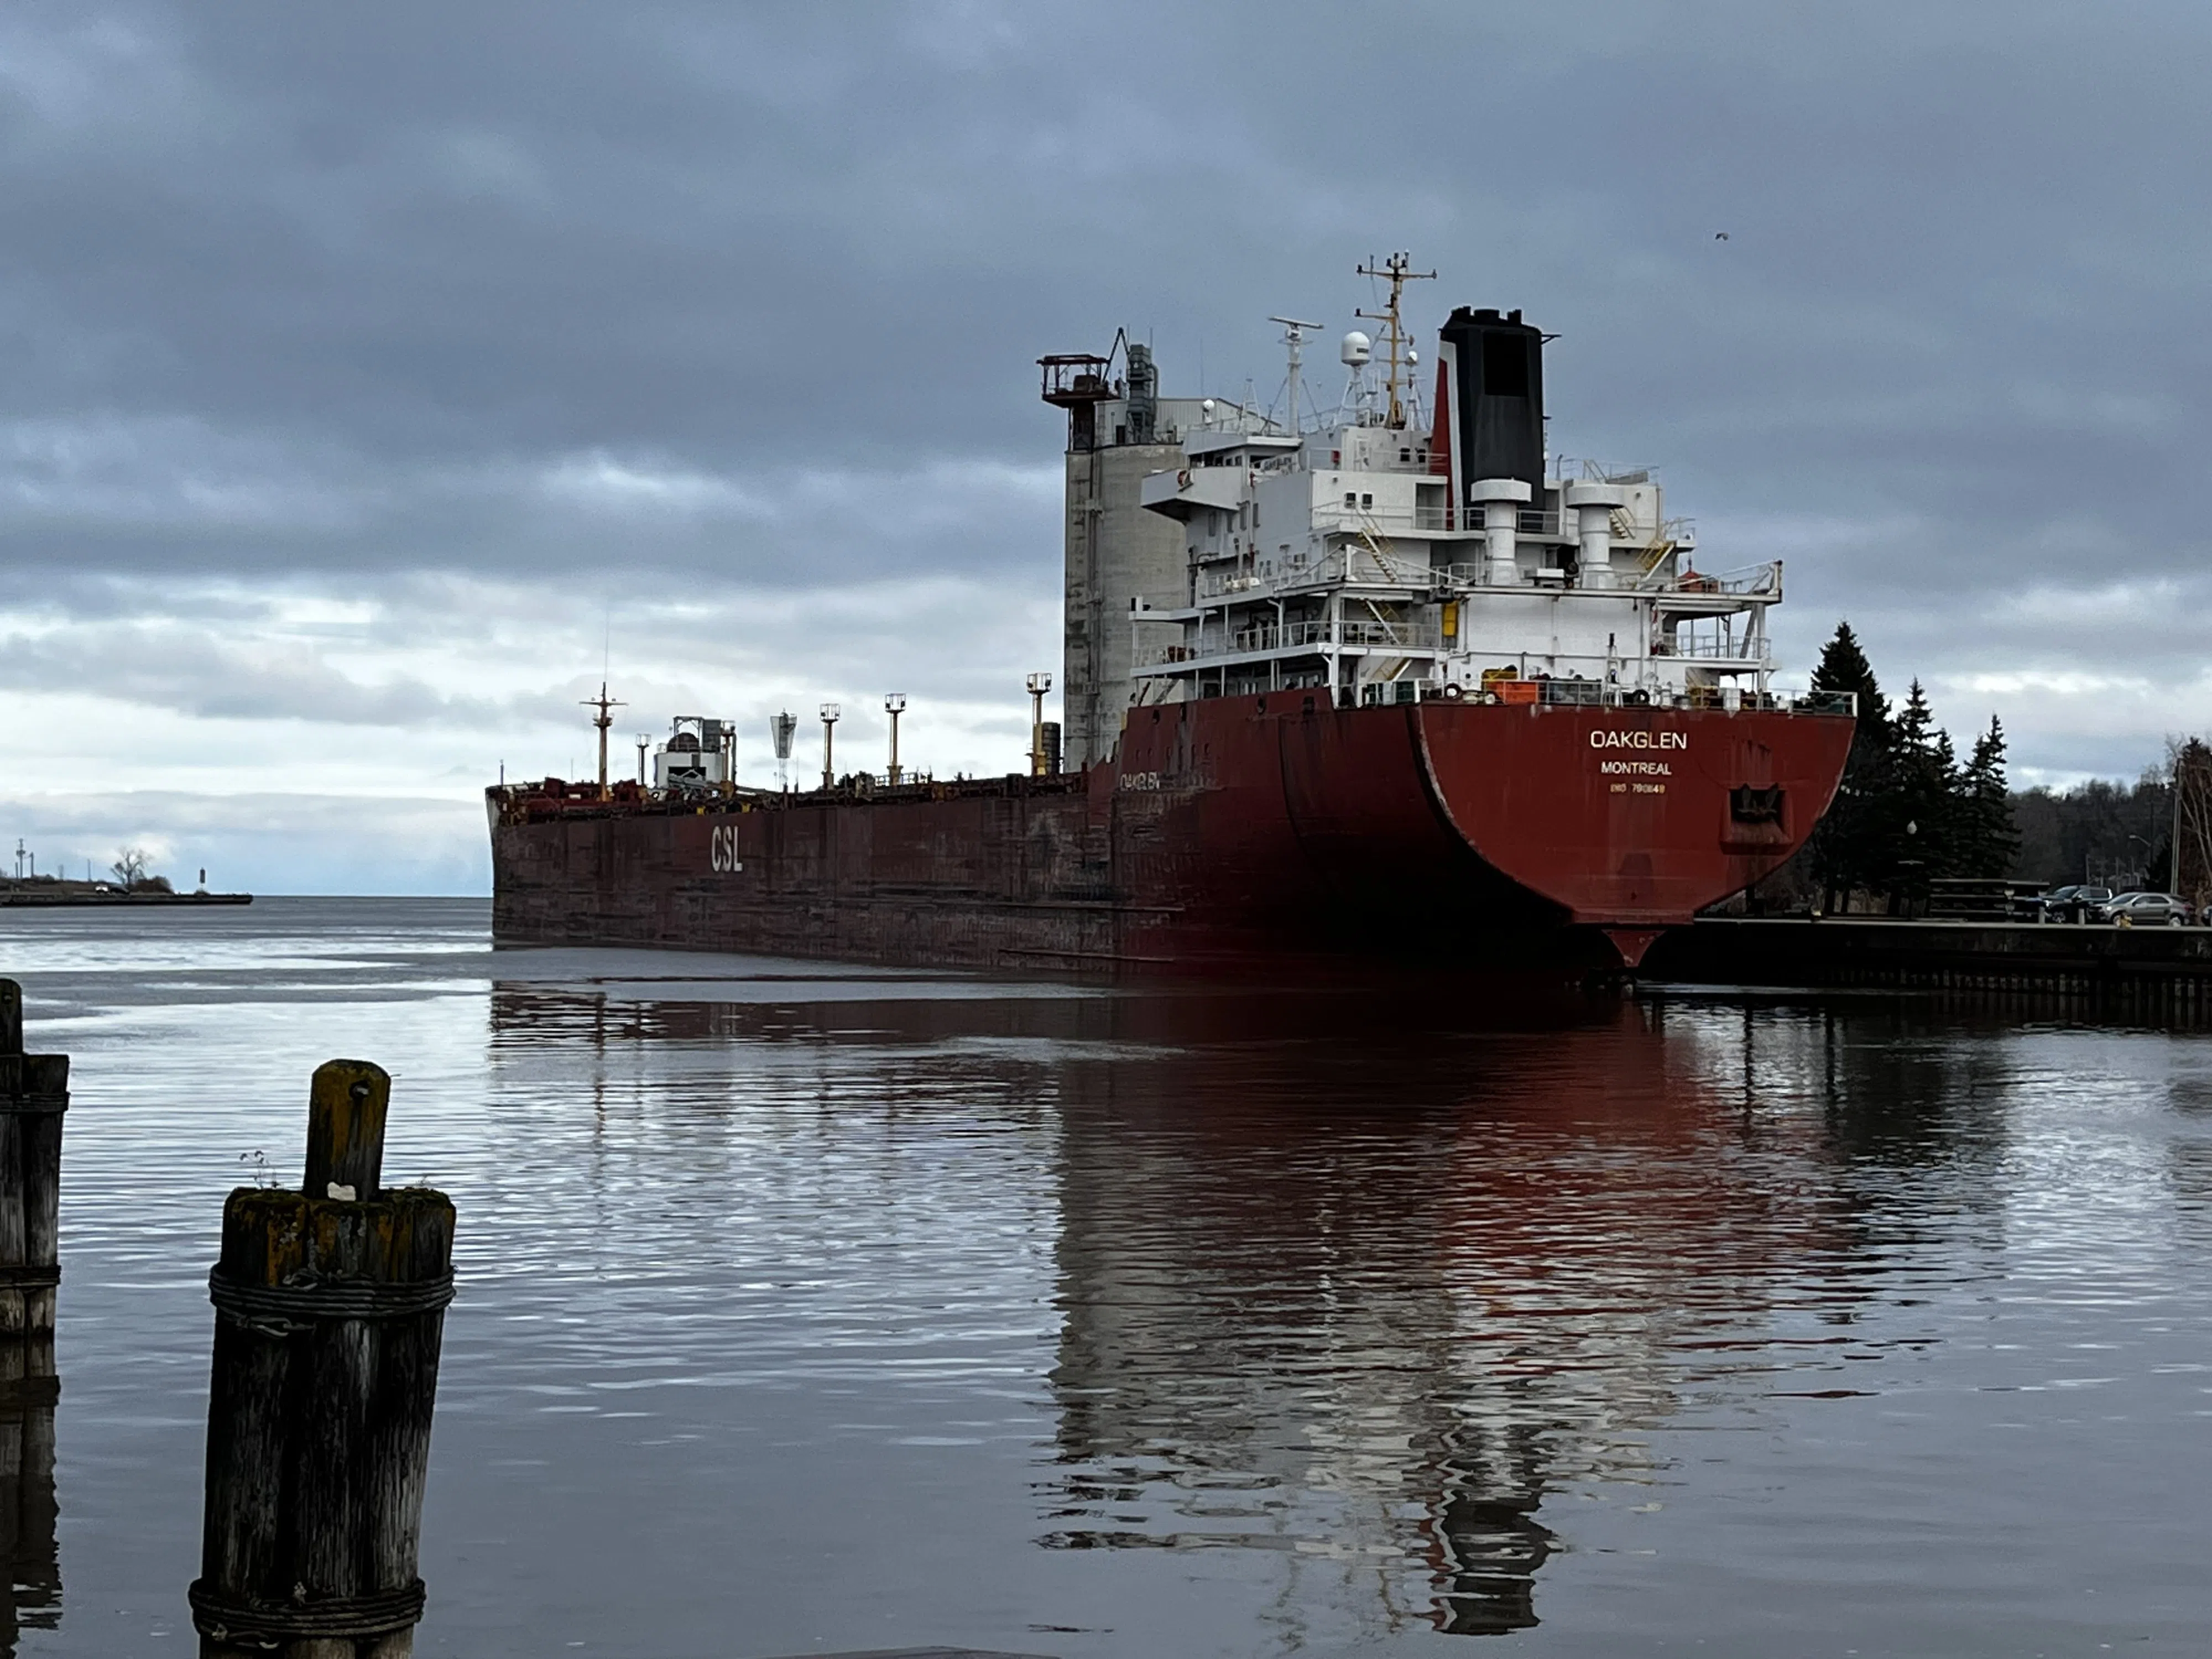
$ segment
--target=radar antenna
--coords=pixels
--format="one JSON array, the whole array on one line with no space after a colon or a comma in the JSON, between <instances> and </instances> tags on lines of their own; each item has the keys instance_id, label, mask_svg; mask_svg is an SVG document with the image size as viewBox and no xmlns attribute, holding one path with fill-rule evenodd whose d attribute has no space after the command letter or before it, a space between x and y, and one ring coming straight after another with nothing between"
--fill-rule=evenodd
<instances>
[{"instance_id":1,"label":"radar antenna","mask_svg":"<svg viewBox=\"0 0 2212 1659\"><path fill-rule=\"evenodd\" d=\"M1284 326L1287 356L1286 384L1288 410L1286 431L1294 436L1301 431L1299 409L1302 394L1302 347L1309 333L1317 331L1324 325L1319 323L1303 321L1282 316L1272 316L1267 319Z\"/></svg>"},{"instance_id":2,"label":"radar antenna","mask_svg":"<svg viewBox=\"0 0 2212 1659\"><path fill-rule=\"evenodd\" d=\"M1435 279L1437 271L1416 272L1409 270L1410 254L1401 251L1389 255L1378 268L1372 256L1355 273L1371 277L1387 277L1391 285L1388 306L1383 313L1355 312L1355 316L1384 323L1387 344L1388 425L1393 428L1401 428L1407 424L1401 395L1402 369L1410 367L1405 348L1400 307L1401 291L1406 281Z\"/></svg>"}]
</instances>

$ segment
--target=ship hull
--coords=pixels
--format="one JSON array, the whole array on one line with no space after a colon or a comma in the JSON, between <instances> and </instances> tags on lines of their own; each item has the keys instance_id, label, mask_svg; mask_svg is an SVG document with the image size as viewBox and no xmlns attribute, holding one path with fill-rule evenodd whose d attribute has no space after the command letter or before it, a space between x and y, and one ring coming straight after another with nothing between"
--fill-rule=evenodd
<instances>
[{"instance_id":1,"label":"ship hull","mask_svg":"<svg viewBox=\"0 0 2212 1659\"><path fill-rule=\"evenodd\" d=\"M726 800L688 808L493 791L494 932L498 943L629 943L933 966L1147 972L1437 959L1467 966L1632 966L1652 937L1774 869L1800 846L1832 795L1850 739L1848 718L1784 713L1427 702L1346 710L1297 691L1175 704L1132 713L1116 759L1070 776Z\"/></svg>"}]
</instances>

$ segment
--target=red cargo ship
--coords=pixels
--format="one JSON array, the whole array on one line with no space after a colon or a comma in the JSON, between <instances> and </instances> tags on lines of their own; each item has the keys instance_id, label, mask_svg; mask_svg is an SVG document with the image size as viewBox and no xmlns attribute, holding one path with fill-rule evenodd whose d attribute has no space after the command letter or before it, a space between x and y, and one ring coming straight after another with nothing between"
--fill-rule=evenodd
<instances>
[{"instance_id":1,"label":"red cargo ship","mask_svg":"<svg viewBox=\"0 0 2212 1659\"><path fill-rule=\"evenodd\" d=\"M495 938L503 942L629 942L932 965L1174 970L1285 960L1441 959L1473 966L1634 967L1658 933L1757 880L1799 848L1834 793L1852 734L1848 700L1783 696L1773 689L1764 617L1782 594L1779 562L1720 575L1698 572L1689 525L1666 518L1648 471L1551 469L1543 451L1540 334L1514 314L1456 310L1442 331L1433 410L1421 409L1399 314L1404 259L1372 271L1390 280L1383 363L1364 333L1345 336L1346 388L1332 416L1307 418L1298 354L1314 325L1286 323L1291 359L1280 412L1159 397L1148 350L1043 359L1046 399L1070 411L1066 696L1073 767L1061 771L1041 724L1026 775L946 783L857 775L802 793L737 787L732 735L719 720L679 720L650 785L604 782L593 787L553 781L491 790Z\"/></svg>"}]
</instances>

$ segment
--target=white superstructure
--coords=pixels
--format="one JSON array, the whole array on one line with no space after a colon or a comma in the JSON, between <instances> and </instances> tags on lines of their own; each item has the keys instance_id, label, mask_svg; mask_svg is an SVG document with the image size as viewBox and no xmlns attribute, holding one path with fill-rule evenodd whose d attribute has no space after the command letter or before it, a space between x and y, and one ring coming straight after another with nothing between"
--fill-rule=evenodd
<instances>
[{"instance_id":1,"label":"white superstructure","mask_svg":"<svg viewBox=\"0 0 2212 1659\"><path fill-rule=\"evenodd\" d=\"M1719 573L1698 569L1691 525L1667 516L1661 487L1650 471L1555 467L1544 450L1540 335L1514 313L1456 311L1443 331L1435 410L1425 419L1396 317L1404 261L1392 260L1387 366L1377 366L1366 334L1345 337L1347 389L1334 416L1313 429L1254 431L1244 418L1182 431L1183 464L1143 478L1141 506L1182 524L1188 586L1176 605L1134 600L1130 618L1138 702L1326 687L1342 707L1443 696L1503 700L1749 706L1765 701L1771 673L1765 613L1783 597L1780 561ZM1288 325L1294 352L1310 325Z\"/></svg>"},{"instance_id":2,"label":"white superstructure","mask_svg":"<svg viewBox=\"0 0 2212 1659\"><path fill-rule=\"evenodd\" d=\"M710 717L679 716L672 722L672 736L656 749L653 757L653 788L684 795L719 793L734 779L734 728L725 721Z\"/></svg>"}]
</instances>

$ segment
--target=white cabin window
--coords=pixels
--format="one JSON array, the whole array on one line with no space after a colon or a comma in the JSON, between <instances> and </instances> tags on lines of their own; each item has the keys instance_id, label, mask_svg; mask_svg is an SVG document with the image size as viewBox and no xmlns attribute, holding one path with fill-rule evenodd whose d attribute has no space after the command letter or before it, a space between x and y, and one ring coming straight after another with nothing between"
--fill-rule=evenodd
<instances>
[{"instance_id":1,"label":"white cabin window","mask_svg":"<svg viewBox=\"0 0 2212 1659\"><path fill-rule=\"evenodd\" d=\"M1357 507L1357 498L1356 492L1346 492L1344 498L1344 506L1347 508Z\"/></svg>"},{"instance_id":2,"label":"white cabin window","mask_svg":"<svg viewBox=\"0 0 2212 1659\"><path fill-rule=\"evenodd\" d=\"M1372 494L1363 494L1360 498L1360 506L1364 508L1371 508L1373 502Z\"/></svg>"}]
</instances>

